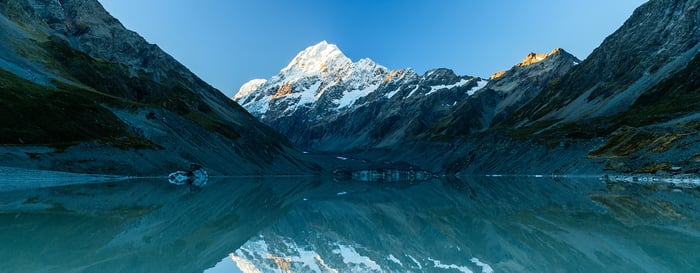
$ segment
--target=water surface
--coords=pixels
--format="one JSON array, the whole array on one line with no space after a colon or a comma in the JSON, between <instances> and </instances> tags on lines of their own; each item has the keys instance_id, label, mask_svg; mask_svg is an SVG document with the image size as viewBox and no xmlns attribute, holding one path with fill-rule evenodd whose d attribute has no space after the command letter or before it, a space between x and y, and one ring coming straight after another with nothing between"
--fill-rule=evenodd
<instances>
[{"instance_id":1,"label":"water surface","mask_svg":"<svg viewBox=\"0 0 700 273\"><path fill-rule=\"evenodd\" d=\"M593 179L560 179L519 177L442 179L421 182L383 183L340 181L321 177L214 178L200 191L171 185L164 180L139 180L48 188L0 193L0 267L5 272L489 272L693 272L700 267L700 193L695 189L676 189L665 185L609 184Z\"/></svg>"}]
</instances>

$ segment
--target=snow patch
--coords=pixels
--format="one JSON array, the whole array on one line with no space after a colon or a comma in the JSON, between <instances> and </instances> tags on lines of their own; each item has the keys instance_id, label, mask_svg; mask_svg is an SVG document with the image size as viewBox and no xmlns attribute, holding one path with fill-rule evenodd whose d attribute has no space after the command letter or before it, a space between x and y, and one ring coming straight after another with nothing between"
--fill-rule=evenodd
<instances>
[{"instance_id":1,"label":"snow patch","mask_svg":"<svg viewBox=\"0 0 700 273\"><path fill-rule=\"evenodd\" d=\"M478 258L475 257L470 260L470 261L476 265L482 268L482 273L494 273L494 271L491 266L485 263L481 262Z\"/></svg>"},{"instance_id":2,"label":"snow patch","mask_svg":"<svg viewBox=\"0 0 700 273\"><path fill-rule=\"evenodd\" d=\"M385 97L389 98L389 99L393 97L394 95L400 91L400 88L397 88L397 89L386 94L385 93Z\"/></svg>"},{"instance_id":3,"label":"snow patch","mask_svg":"<svg viewBox=\"0 0 700 273\"><path fill-rule=\"evenodd\" d=\"M341 109L349 106L355 103L359 99L368 95L373 92L378 88L379 84L372 84L363 89L359 89L343 92L343 97L337 100L334 100L334 103L338 104L337 109Z\"/></svg>"},{"instance_id":4,"label":"snow patch","mask_svg":"<svg viewBox=\"0 0 700 273\"><path fill-rule=\"evenodd\" d=\"M414 89L404 98L408 98L411 97L414 93L420 89L420 85L416 85L415 89Z\"/></svg>"},{"instance_id":5,"label":"snow patch","mask_svg":"<svg viewBox=\"0 0 700 273\"><path fill-rule=\"evenodd\" d=\"M448 269L454 269L464 273L474 273L470 269L464 266L450 265L448 265L441 263L441 261L429 258L428 259L433 262L435 268Z\"/></svg>"},{"instance_id":6,"label":"snow patch","mask_svg":"<svg viewBox=\"0 0 700 273\"><path fill-rule=\"evenodd\" d=\"M427 96L439 90L448 89L452 89L454 88L463 86L469 83L470 81L471 80L461 79L460 81L454 84L450 85L443 85L431 86L431 90L424 95Z\"/></svg>"},{"instance_id":7,"label":"snow patch","mask_svg":"<svg viewBox=\"0 0 700 273\"><path fill-rule=\"evenodd\" d=\"M487 85L488 81L482 79L477 82L477 86L474 87L468 91L467 92L468 95L470 96L474 95L477 91L483 88Z\"/></svg>"},{"instance_id":8,"label":"snow patch","mask_svg":"<svg viewBox=\"0 0 700 273\"><path fill-rule=\"evenodd\" d=\"M358 265L361 267L363 266L370 270L364 271L367 272L371 271L376 272L383 272L382 268L375 262L368 257L360 255L353 247L340 244L338 244L339 249L333 250L333 254L339 254L343 258L343 262L347 265Z\"/></svg>"},{"instance_id":9,"label":"snow patch","mask_svg":"<svg viewBox=\"0 0 700 273\"><path fill-rule=\"evenodd\" d=\"M262 116L264 117L265 113L269 110L270 105L270 101L272 97L273 96L266 96L262 99L258 100L254 100L244 104L241 104L248 112L253 113L258 113Z\"/></svg>"},{"instance_id":10,"label":"snow patch","mask_svg":"<svg viewBox=\"0 0 700 273\"><path fill-rule=\"evenodd\" d=\"M314 103L317 99L318 98L316 94L323 81L319 80L313 84L309 87L304 89L302 92L291 95L298 98L299 96L299 100L295 106L294 109L298 108L298 106L303 105Z\"/></svg>"},{"instance_id":11,"label":"snow patch","mask_svg":"<svg viewBox=\"0 0 700 273\"><path fill-rule=\"evenodd\" d=\"M406 256L412 260L418 267L420 269L422 269L422 267L421 263L412 256L407 254Z\"/></svg>"},{"instance_id":12,"label":"snow patch","mask_svg":"<svg viewBox=\"0 0 700 273\"><path fill-rule=\"evenodd\" d=\"M400 265L402 268L403 266L402 262L398 259L392 254L391 253L387 259L395 263Z\"/></svg>"}]
</instances>

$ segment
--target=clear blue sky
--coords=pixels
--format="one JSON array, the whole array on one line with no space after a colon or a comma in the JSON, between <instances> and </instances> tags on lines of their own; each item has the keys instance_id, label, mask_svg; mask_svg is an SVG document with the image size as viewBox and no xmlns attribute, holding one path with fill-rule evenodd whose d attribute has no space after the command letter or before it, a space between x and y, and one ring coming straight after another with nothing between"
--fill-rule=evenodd
<instances>
[{"instance_id":1,"label":"clear blue sky","mask_svg":"<svg viewBox=\"0 0 700 273\"><path fill-rule=\"evenodd\" d=\"M444 0L438 1L382 0L230 0L99 0L111 14L121 21L126 27L139 33L150 42L157 44L203 79L229 96L233 95L242 84L253 78L269 78L277 73L300 51L323 40L336 44L353 61L367 57L391 69L411 67L420 74L431 68L447 67L459 74L486 77L497 71L509 68L531 51L545 53L558 46L583 59L630 16L635 8L647 1L637 0L514 0L496 1Z\"/></svg>"}]
</instances>

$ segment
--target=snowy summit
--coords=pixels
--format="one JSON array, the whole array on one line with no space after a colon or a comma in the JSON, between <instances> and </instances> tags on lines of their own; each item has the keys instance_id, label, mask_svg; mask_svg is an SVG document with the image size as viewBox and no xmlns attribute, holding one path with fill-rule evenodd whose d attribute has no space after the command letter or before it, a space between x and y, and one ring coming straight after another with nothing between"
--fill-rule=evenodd
<instances>
[{"instance_id":1,"label":"snowy summit","mask_svg":"<svg viewBox=\"0 0 700 273\"><path fill-rule=\"evenodd\" d=\"M302 107L307 107L324 98L331 100L335 109L341 109L352 105L356 100L373 92L376 88L390 72L388 69L375 63L369 59L364 59L354 62L342 53L338 47L325 41L309 47L297 54L287 66L268 81L257 79L244 84L233 98L255 115L264 117L268 110L274 108L288 114ZM334 92L327 93L330 89Z\"/></svg>"}]
</instances>

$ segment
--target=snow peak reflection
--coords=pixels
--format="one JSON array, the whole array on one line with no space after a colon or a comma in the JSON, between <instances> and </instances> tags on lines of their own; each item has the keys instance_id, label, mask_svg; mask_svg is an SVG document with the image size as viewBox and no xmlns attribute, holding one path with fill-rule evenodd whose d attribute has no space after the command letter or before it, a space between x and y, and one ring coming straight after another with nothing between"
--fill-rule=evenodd
<instances>
[{"instance_id":1,"label":"snow peak reflection","mask_svg":"<svg viewBox=\"0 0 700 273\"><path fill-rule=\"evenodd\" d=\"M206 185L208 181L208 174L201 165L193 163L188 171L178 171L174 172L169 175L169 183L177 185L183 185L187 184L195 188L200 188Z\"/></svg>"}]
</instances>

